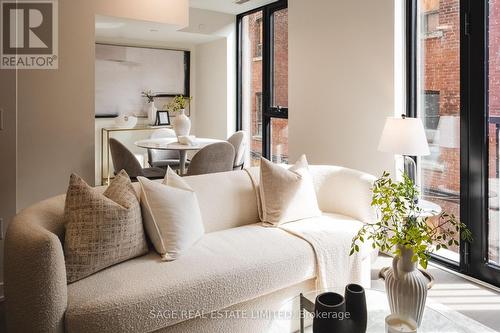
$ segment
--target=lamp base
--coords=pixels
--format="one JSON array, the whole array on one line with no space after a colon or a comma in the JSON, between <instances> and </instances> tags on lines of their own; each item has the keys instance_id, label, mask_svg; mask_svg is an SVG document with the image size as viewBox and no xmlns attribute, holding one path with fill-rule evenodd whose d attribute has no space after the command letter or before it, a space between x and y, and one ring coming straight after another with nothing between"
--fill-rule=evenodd
<instances>
[{"instance_id":1,"label":"lamp base","mask_svg":"<svg viewBox=\"0 0 500 333\"><path fill-rule=\"evenodd\" d=\"M415 185L417 185L417 168L415 160L411 157L406 155L403 155L404 159L404 171L413 183ZM418 203L418 196L415 200L415 203Z\"/></svg>"}]
</instances>

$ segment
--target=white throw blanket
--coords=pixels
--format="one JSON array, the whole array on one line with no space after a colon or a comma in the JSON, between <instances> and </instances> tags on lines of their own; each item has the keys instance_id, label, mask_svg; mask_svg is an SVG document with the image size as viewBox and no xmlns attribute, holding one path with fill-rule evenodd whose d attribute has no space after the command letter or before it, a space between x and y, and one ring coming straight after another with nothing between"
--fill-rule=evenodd
<instances>
[{"instance_id":1,"label":"white throw blanket","mask_svg":"<svg viewBox=\"0 0 500 333\"><path fill-rule=\"evenodd\" d=\"M285 224L278 227L284 230L307 241L314 249L316 256L317 278L316 282L318 291L326 289L341 293L347 284L352 283L362 284L362 260L366 253L366 246L363 246L360 253L356 253L349 257L351 242L357 231L362 225L362 223L341 215L331 214L324 214L323 216Z\"/></svg>"},{"instance_id":2,"label":"white throw blanket","mask_svg":"<svg viewBox=\"0 0 500 333\"><path fill-rule=\"evenodd\" d=\"M349 256L353 237L357 234L358 230L362 227L363 223L352 218L343 215L323 213L321 217L316 217L278 225L279 228L289 233L306 241L311 245L315 252L317 273L316 286L316 290L328 290L337 292L343 294L346 285L352 283L363 284L362 264L363 258L370 254L371 243L367 242L360 247L360 252ZM257 202L260 216L262 211L259 193L259 177L258 170L250 169L245 169L251 180L257 197ZM264 223L264 227L270 227L268 224Z\"/></svg>"}]
</instances>

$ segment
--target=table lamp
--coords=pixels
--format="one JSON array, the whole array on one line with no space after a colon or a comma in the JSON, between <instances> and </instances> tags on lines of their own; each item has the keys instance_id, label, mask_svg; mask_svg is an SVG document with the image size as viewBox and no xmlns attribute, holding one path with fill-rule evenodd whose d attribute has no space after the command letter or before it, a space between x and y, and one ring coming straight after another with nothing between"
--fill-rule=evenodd
<instances>
[{"instance_id":1,"label":"table lamp","mask_svg":"<svg viewBox=\"0 0 500 333\"><path fill-rule=\"evenodd\" d=\"M409 156L425 156L430 154L430 152L426 136L422 121L417 118L408 118L403 115L402 118L395 118L391 117L387 119L384 128L379 144L378 151L391 153L404 156L405 162L405 171L413 182L416 184L417 175L416 162ZM407 165L407 160L412 167L411 170Z\"/></svg>"}]
</instances>

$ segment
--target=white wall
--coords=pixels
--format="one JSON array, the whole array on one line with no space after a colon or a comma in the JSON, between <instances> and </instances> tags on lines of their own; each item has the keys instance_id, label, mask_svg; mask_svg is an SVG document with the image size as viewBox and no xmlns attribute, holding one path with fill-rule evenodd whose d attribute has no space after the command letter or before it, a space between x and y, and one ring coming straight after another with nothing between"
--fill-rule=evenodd
<instances>
[{"instance_id":1,"label":"white wall","mask_svg":"<svg viewBox=\"0 0 500 333\"><path fill-rule=\"evenodd\" d=\"M196 94L193 101L193 105L196 109L195 115L193 119L194 129L194 134L200 137L209 137L221 139L225 139L235 131L236 125L236 28L235 23L236 17L233 15L192 8L190 12L190 26L185 31L210 34L221 37L217 40L197 45L195 61L196 73Z\"/></svg>"},{"instance_id":2,"label":"white wall","mask_svg":"<svg viewBox=\"0 0 500 333\"><path fill-rule=\"evenodd\" d=\"M134 0L103 0L81 1L59 0L59 70L20 71L18 92L19 96L18 113L18 148L17 207L21 208L48 197L65 192L69 176L73 171L79 174L92 185L94 178L94 62L95 40L95 15L116 16L145 21L153 21L171 24L180 27L188 26L188 0L151 0L151 5L145 6Z\"/></svg>"},{"instance_id":3,"label":"white wall","mask_svg":"<svg viewBox=\"0 0 500 333\"><path fill-rule=\"evenodd\" d=\"M202 44L196 47L196 64L197 72L196 89L197 93L194 100L197 111L195 118L195 134L200 137L208 137L222 139L227 138L228 107L227 103L228 95L227 66L227 41L225 37L215 41Z\"/></svg>"},{"instance_id":4,"label":"white wall","mask_svg":"<svg viewBox=\"0 0 500 333\"><path fill-rule=\"evenodd\" d=\"M377 152L378 142L386 117L394 114L394 0L315 0L313 6L310 1L296 0L289 0L289 141L291 162L302 153L306 153L311 163L324 163L347 166L375 174L379 174L384 170L393 171L393 156Z\"/></svg>"},{"instance_id":5,"label":"white wall","mask_svg":"<svg viewBox=\"0 0 500 333\"><path fill-rule=\"evenodd\" d=\"M94 181L94 73L95 14L117 16L146 21L158 21L180 27L185 27L188 23L188 0L151 0L151 5L147 6L136 0L91 0L81 1L59 0L59 70L18 70L17 109L15 109L15 80L12 72L2 70L0 77L2 91L0 108L6 108L6 130L0 133L0 146L2 159L0 165L0 202L0 217L6 218L8 223L13 213L35 202L66 191L69 176L73 171L79 174L92 185ZM0 250L0 258L3 254L3 246ZM3 265L0 259L0 272Z\"/></svg>"}]
</instances>

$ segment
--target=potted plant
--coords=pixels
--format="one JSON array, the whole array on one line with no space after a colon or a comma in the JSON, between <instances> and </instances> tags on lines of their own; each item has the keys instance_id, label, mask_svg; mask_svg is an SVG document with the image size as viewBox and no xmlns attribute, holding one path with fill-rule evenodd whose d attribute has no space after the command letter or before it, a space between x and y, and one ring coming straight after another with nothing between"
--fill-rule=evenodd
<instances>
[{"instance_id":1,"label":"potted plant","mask_svg":"<svg viewBox=\"0 0 500 333\"><path fill-rule=\"evenodd\" d=\"M141 96L145 98L146 98L147 103L150 104L150 108L148 111L148 123L153 126L156 122L156 117L157 109L154 103L154 98L157 96L150 90L145 90L141 92Z\"/></svg>"},{"instance_id":2,"label":"potted plant","mask_svg":"<svg viewBox=\"0 0 500 333\"><path fill-rule=\"evenodd\" d=\"M175 96L171 102L167 104L166 109L174 113L177 113L173 122L173 127L177 137L182 136L188 136L190 132L191 127L191 123L190 118L186 116L185 111L186 105L187 107L188 102L192 100L192 97Z\"/></svg>"},{"instance_id":3,"label":"potted plant","mask_svg":"<svg viewBox=\"0 0 500 333\"><path fill-rule=\"evenodd\" d=\"M429 281L417 267L419 263L426 270L430 257L430 253L453 246L458 246L459 242L456 238L460 235L461 239L468 242L472 241L472 235L469 229L453 215L444 211L440 213L435 212L435 223L429 223L429 212L425 212L417 203L419 195L418 189L408 176L404 173L402 181L393 181L388 172L384 172L381 178L375 181L372 191L373 196L371 205L377 209L377 218L375 223L364 225L353 239L350 255L360 251L360 243L371 242L371 247L394 255L392 268L385 269L381 272L385 280L385 284L390 306L392 313L406 316L416 321L420 325L425 305Z\"/></svg>"}]
</instances>

